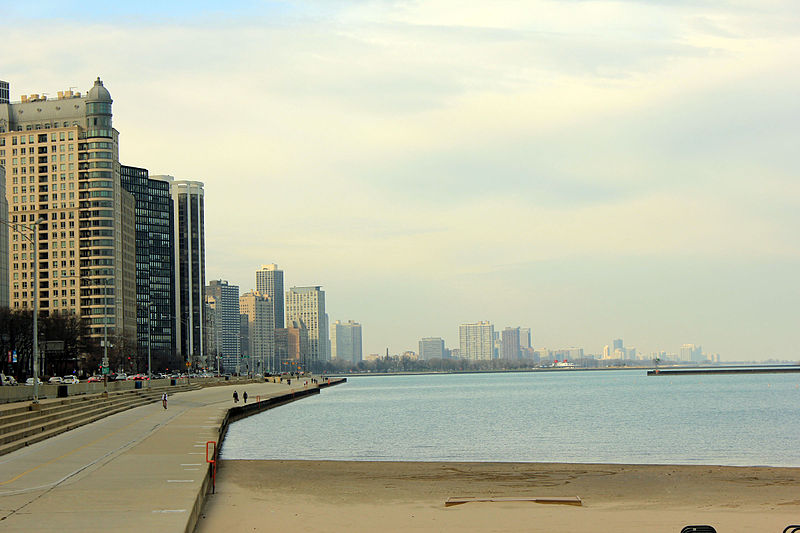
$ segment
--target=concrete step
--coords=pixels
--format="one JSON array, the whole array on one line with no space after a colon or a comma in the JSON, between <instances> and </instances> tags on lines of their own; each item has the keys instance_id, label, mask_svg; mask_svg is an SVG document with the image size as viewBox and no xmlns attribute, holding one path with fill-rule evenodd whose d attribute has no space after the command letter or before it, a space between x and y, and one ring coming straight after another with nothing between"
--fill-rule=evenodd
<instances>
[{"instance_id":1,"label":"concrete step","mask_svg":"<svg viewBox=\"0 0 800 533\"><path fill-rule=\"evenodd\" d=\"M5 417L12 419L0 427L0 455L10 452L33 443L129 409L157 401L166 390L169 394L202 388L198 385L185 385L162 389L144 389L111 394L106 398L98 395L77 399L64 405L50 404L43 411L28 411L23 418L19 418L19 413Z\"/></svg>"},{"instance_id":2,"label":"concrete step","mask_svg":"<svg viewBox=\"0 0 800 533\"><path fill-rule=\"evenodd\" d=\"M137 396L132 396L125 398L101 400L76 410L72 410L66 413L44 419L36 417L10 425L10 431L0 434L0 446L11 442L47 432L60 426L68 426L84 418L91 418L98 414L113 410L125 409L145 403L149 403L155 400L141 398Z\"/></svg>"},{"instance_id":3,"label":"concrete step","mask_svg":"<svg viewBox=\"0 0 800 533\"><path fill-rule=\"evenodd\" d=\"M109 409L102 410L91 415L87 415L68 423L61 424L48 430L26 436L4 444L0 444L0 456L71 430L132 408L152 403L150 400L141 400L127 405L119 406Z\"/></svg>"}]
</instances>

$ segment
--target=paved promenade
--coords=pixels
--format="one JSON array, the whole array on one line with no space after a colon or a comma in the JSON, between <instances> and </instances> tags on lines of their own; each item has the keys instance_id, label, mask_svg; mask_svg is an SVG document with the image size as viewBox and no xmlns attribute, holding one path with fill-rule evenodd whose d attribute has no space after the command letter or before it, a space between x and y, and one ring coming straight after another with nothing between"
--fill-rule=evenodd
<instances>
[{"instance_id":1,"label":"paved promenade","mask_svg":"<svg viewBox=\"0 0 800 533\"><path fill-rule=\"evenodd\" d=\"M175 394L169 397L168 409L164 410L159 401L118 414L0 457L0 531L51 532L131 531L172 532L192 531L201 506L204 483L208 483L209 466L205 461L206 442L217 440L229 408L233 406L232 393L248 391L248 405L259 396L263 399L303 390L303 381L293 381L292 385L269 383L225 385Z\"/></svg>"}]
</instances>

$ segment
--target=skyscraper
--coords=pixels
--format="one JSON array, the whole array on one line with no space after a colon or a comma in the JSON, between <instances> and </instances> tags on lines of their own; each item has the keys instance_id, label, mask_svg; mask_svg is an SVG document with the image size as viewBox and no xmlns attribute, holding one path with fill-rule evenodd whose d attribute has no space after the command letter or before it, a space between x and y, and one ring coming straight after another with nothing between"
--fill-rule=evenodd
<instances>
[{"instance_id":1,"label":"skyscraper","mask_svg":"<svg viewBox=\"0 0 800 533\"><path fill-rule=\"evenodd\" d=\"M520 327L514 328L507 327L502 332L502 359L509 360L515 360L519 359L521 355L520 332Z\"/></svg>"},{"instance_id":2,"label":"skyscraper","mask_svg":"<svg viewBox=\"0 0 800 533\"><path fill-rule=\"evenodd\" d=\"M286 293L286 321L298 321L308 332L308 359L307 363L313 370L326 359L327 347L326 343L327 337L326 330L325 293L320 286L307 286L303 287L291 287Z\"/></svg>"},{"instance_id":3,"label":"skyscraper","mask_svg":"<svg viewBox=\"0 0 800 533\"><path fill-rule=\"evenodd\" d=\"M275 328L284 328L284 272L278 269L277 264L270 264L268 265L262 265L260 270L256 271L256 290L263 295L267 296L272 301L275 326Z\"/></svg>"},{"instance_id":4,"label":"skyscraper","mask_svg":"<svg viewBox=\"0 0 800 533\"><path fill-rule=\"evenodd\" d=\"M9 308L9 272L8 268L9 262L9 243L8 239L9 235L7 228L0 228L0 307ZM4 221L8 221L8 204L5 192L6 192L5 170L3 166L0 166L0 219ZM0 149L1 155L4 149Z\"/></svg>"},{"instance_id":5,"label":"skyscraper","mask_svg":"<svg viewBox=\"0 0 800 533\"><path fill-rule=\"evenodd\" d=\"M79 315L87 326L90 336L100 340L105 332L116 346L134 345L136 341L136 314L135 273L134 234L125 230L134 228L130 206L134 199L121 189L118 153L118 133L112 126L112 98L99 77L85 96L71 91L59 91L57 100L38 95L23 96L20 103L7 103L7 84L0 89L0 166L6 167L10 224L36 224L38 228L38 250L32 250L29 243L12 231L10 235L11 308L32 308L33 294L29 282L33 277L31 255L38 254L39 306L41 314L62 313Z\"/></svg>"},{"instance_id":6,"label":"skyscraper","mask_svg":"<svg viewBox=\"0 0 800 533\"><path fill-rule=\"evenodd\" d=\"M262 374L275 372L275 326L273 312L273 305L271 299L258 291L250 291L239 297L240 312L246 319L249 334L248 343L249 361L243 361L250 372Z\"/></svg>"},{"instance_id":7,"label":"skyscraper","mask_svg":"<svg viewBox=\"0 0 800 533\"><path fill-rule=\"evenodd\" d=\"M444 358L444 349L445 347L443 339L438 337L430 337L426 338L422 338L419 342L419 359L428 360L436 358L440 359Z\"/></svg>"},{"instance_id":8,"label":"skyscraper","mask_svg":"<svg viewBox=\"0 0 800 533\"><path fill-rule=\"evenodd\" d=\"M345 323L337 320L331 327L331 343L332 357L349 361L355 364L363 359L362 346L362 328L361 324L351 320Z\"/></svg>"},{"instance_id":9,"label":"skyscraper","mask_svg":"<svg viewBox=\"0 0 800 533\"><path fill-rule=\"evenodd\" d=\"M240 365L240 316L239 287L222 280L212 280L205 289L208 296L214 299L216 332L214 336L217 343L217 353L220 358L225 371L238 373L243 371Z\"/></svg>"},{"instance_id":10,"label":"skyscraper","mask_svg":"<svg viewBox=\"0 0 800 533\"><path fill-rule=\"evenodd\" d=\"M145 360L149 353L152 359L152 367L157 370L181 368L181 362L175 355L175 312L173 225L173 207L169 191L169 182L158 179L150 179L146 169L121 165L121 186L133 195L135 201L137 325L138 353L140 360Z\"/></svg>"},{"instance_id":11,"label":"skyscraper","mask_svg":"<svg viewBox=\"0 0 800 533\"><path fill-rule=\"evenodd\" d=\"M494 346L494 327L490 322L486 321L475 323L462 324L459 328L460 352L460 358L472 360L490 360L493 358Z\"/></svg>"},{"instance_id":12,"label":"skyscraper","mask_svg":"<svg viewBox=\"0 0 800 533\"><path fill-rule=\"evenodd\" d=\"M532 348L531 328L520 328L520 348L524 351L525 349Z\"/></svg>"},{"instance_id":13,"label":"skyscraper","mask_svg":"<svg viewBox=\"0 0 800 533\"><path fill-rule=\"evenodd\" d=\"M174 267L174 327L177 332L175 346L176 352L182 360L205 366L204 357L204 321L205 298L203 290L205 285L204 195L203 183L198 181L178 181L167 175L157 175L150 179L168 182L172 203ZM238 291L235 299L238 307ZM238 343L238 321L236 328ZM219 310L220 302L217 298L217 305Z\"/></svg>"},{"instance_id":14,"label":"skyscraper","mask_svg":"<svg viewBox=\"0 0 800 533\"><path fill-rule=\"evenodd\" d=\"M309 370L309 352L308 331L299 320L288 320L286 328L276 330L279 331L285 331L287 338L287 357L285 361L281 361L281 371L289 372L298 371L305 371Z\"/></svg>"}]
</instances>

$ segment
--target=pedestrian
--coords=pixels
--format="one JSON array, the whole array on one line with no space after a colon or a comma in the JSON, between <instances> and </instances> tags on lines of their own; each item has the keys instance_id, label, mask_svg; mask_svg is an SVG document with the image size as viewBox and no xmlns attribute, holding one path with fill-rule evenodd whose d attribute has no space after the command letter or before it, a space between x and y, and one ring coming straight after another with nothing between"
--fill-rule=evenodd
<instances>
[{"instance_id":1,"label":"pedestrian","mask_svg":"<svg viewBox=\"0 0 800 533\"><path fill-rule=\"evenodd\" d=\"M244 403L246 403L248 398L247 392L245 390L243 393L243 397Z\"/></svg>"},{"instance_id":2,"label":"pedestrian","mask_svg":"<svg viewBox=\"0 0 800 533\"><path fill-rule=\"evenodd\" d=\"M167 408L167 394L165 391L162 396L162 404L164 409L166 410Z\"/></svg>"},{"instance_id":3,"label":"pedestrian","mask_svg":"<svg viewBox=\"0 0 800 533\"><path fill-rule=\"evenodd\" d=\"M234 403L238 403L239 399L237 390L236 392L235 390L233 393L233 399Z\"/></svg>"}]
</instances>

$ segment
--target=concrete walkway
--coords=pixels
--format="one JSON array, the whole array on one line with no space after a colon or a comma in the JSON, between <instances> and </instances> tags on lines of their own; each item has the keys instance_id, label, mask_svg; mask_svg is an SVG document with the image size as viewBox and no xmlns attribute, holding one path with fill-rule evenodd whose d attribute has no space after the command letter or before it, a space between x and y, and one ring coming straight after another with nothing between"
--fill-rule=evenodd
<instances>
[{"instance_id":1,"label":"concrete walkway","mask_svg":"<svg viewBox=\"0 0 800 533\"><path fill-rule=\"evenodd\" d=\"M233 404L232 390L249 393L248 406L256 400L287 395L304 390L303 381L293 381L292 386L272 383L220 386L175 394L169 398L168 409L164 411L160 401L118 414L0 457L0 530L5 532L20 531L63 532L116 531L189 532L193 530L210 478L210 468L206 461L206 441L217 441Z\"/></svg>"}]
</instances>

